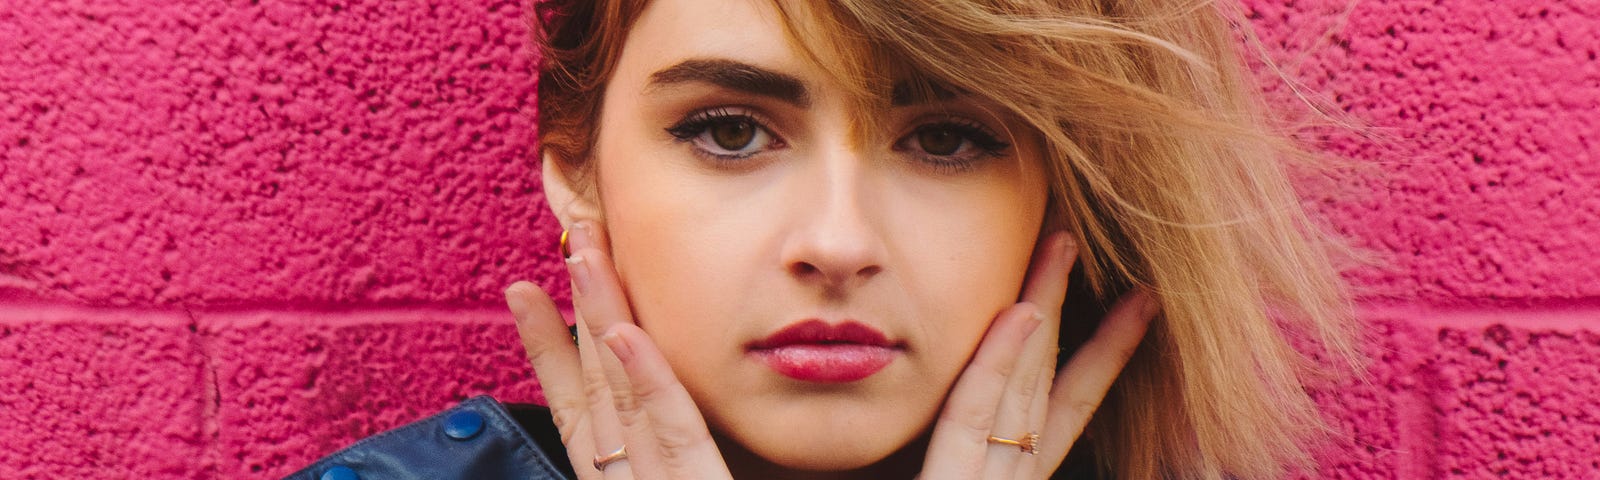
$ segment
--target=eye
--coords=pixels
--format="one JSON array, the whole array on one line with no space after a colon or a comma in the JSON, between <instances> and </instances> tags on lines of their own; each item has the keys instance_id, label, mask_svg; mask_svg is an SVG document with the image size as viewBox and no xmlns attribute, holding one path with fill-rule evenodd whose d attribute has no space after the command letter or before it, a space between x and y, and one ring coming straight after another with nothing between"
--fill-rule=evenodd
<instances>
[{"instance_id":1,"label":"eye","mask_svg":"<svg viewBox=\"0 0 1600 480\"><path fill-rule=\"evenodd\" d=\"M734 120L716 123L709 128L709 132L717 147L732 151L745 150L756 138L759 129L753 122L742 119Z\"/></svg>"},{"instance_id":2,"label":"eye","mask_svg":"<svg viewBox=\"0 0 1600 480\"><path fill-rule=\"evenodd\" d=\"M699 153L717 160L734 160L743 159L782 146L781 142L752 114L739 109L717 108L692 114L665 130L680 142L687 142Z\"/></svg>"},{"instance_id":3,"label":"eye","mask_svg":"<svg viewBox=\"0 0 1600 480\"><path fill-rule=\"evenodd\" d=\"M955 154L967 141L960 134L949 129L929 128L916 131L916 140L921 150L929 154L945 156Z\"/></svg>"},{"instance_id":4,"label":"eye","mask_svg":"<svg viewBox=\"0 0 1600 480\"><path fill-rule=\"evenodd\" d=\"M895 149L904 152L933 167L948 171L963 171L971 168L986 158L1004 155L1011 145L1000 140L997 135L981 123L963 118L952 118L921 124L896 143Z\"/></svg>"}]
</instances>

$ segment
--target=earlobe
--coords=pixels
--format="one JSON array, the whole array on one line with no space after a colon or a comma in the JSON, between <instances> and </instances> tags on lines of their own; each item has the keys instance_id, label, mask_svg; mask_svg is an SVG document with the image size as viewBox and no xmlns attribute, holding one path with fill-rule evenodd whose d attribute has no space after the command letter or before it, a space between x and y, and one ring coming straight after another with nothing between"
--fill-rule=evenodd
<instances>
[{"instance_id":1,"label":"earlobe","mask_svg":"<svg viewBox=\"0 0 1600 480\"><path fill-rule=\"evenodd\" d=\"M552 211L558 218L564 229L581 220L601 221L603 217L591 177L578 175L572 168L563 166L562 160L554 152L546 150L542 157L542 182L545 195Z\"/></svg>"}]
</instances>

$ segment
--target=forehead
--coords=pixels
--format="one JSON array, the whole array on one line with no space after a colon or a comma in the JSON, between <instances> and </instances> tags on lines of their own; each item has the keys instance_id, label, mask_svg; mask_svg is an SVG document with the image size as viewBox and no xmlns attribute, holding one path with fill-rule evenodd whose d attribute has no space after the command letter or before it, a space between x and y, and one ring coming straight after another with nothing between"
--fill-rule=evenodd
<instances>
[{"instance_id":1,"label":"forehead","mask_svg":"<svg viewBox=\"0 0 1600 480\"><path fill-rule=\"evenodd\" d=\"M900 56L886 52L886 46L874 43L856 22L830 2L810 0L655 0L648 3L635 20L627 36L610 85L624 94L646 94L652 75L691 59L729 60L758 67L798 79L804 89L827 102L843 106L848 113L849 130L870 136L878 125L871 117L896 105L952 98L951 91L939 87Z\"/></svg>"},{"instance_id":2,"label":"forehead","mask_svg":"<svg viewBox=\"0 0 1600 480\"><path fill-rule=\"evenodd\" d=\"M642 83L653 73L690 58L715 58L733 60L784 72L814 82L821 70L806 60L806 54L790 41L783 15L774 3L756 0L653 0L641 13L629 32L617 65L615 81L629 83Z\"/></svg>"}]
</instances>

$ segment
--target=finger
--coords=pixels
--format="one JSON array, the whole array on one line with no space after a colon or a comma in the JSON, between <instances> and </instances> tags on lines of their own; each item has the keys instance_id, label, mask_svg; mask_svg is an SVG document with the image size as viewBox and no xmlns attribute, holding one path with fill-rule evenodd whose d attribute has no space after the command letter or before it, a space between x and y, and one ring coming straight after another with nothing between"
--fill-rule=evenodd
<instances>
[{"instance_id":1,"label":"finger","mask_svg":"<svg viewBox=\"0 0 1600 480\"><path fill-rule=\"evenodd\" d=\"M523 346L537 378L563 442L571 458L586 459L594 456L594 439L590 424L589 410L584 394L583 376L577 349L571 341L563 318L547 294L535 285L525 281L519 281L508 287L505 293Z\"/></svg>"},{"instance_id":2,"label":"finger","mask_svg":"<svg viewBox=\"0 0 1600 480\"><path fill-rule=\"evenodd\" d=\"M1047 237L1035 251L1022 300L1039 306L1042 323L1023 345L1017 364L1017 371L1009 378L996 413L996 436L1019 440L1031 433L1041 434L1040 439L1060 440L1042 432L1048 405L1049 382L1054 378L1059 329L1059 317L1072 264L1076 256L1076 247L1067 232L1058 232ZM1019 478L1018 473L1033 472L1037 463L1037 455L1029 455L1017 446L997 445L989 448L983 478L1006 479Z\"/></svg>"},{"instance_id":3,"label":"finger","mask_svg":"<svg viewBox=\"0 0 1600 480\"><path fill-rule=\"evenodd\" d=\"M1137 289L1124 295L1112 307L1093 336L1077 351L1057 375L1058 380L1052 388L1046 429L1054 434L1078 436L1106 396L1107 392L1143 339L1152 320L1160 312L1160 304L1147 291ZM1062 449L1042 452L1064 458L1070 445ZM1058 464L1061 459L1053 459Z\"/></svg>"},{"instance_id":4,"label":"finger","mask_svg":"<svg viewBox=\"0 0 1600 480\"><path fill-rule=\"evenodd\" d=\"M1034 254L1019 301L1023 301L1036 304L1046 311L1058 310L1064 301L1070 273L1077 257L1077 244L1071 232L1062 231L1053 233L1040 242Z\"/></svg>"},{"instance_id":5,"label":"finger","mask_svg":"<svg viewBox=\"0 0 1600 480\"><path fill-rule=\"evenodd\" d=\"M610 382L601 363L601 357L596 339L589 331L585 315L578 311L577 318L577 330L586 404L590 417L590 422L593 433L593 455L585 457L572 457L575 470L610 480L632 479L630 462L623 460L609 464L603 471L595 468L594 462L598 457L615 451L625 445L625 429L616 411Z\"/></svg>"},{"instance_id":6,"label":"finger","mask_svg":"<svg viewBox=\"0 0 1600 480\"><path fill-rule=\"evenodd\" d=\"M593 341L615 325L633 325L634 319L610 258L598 246L597 240L605 235L598 224L585 221L576 223L569 239L572 255L568 262L574 283L574 303L584 321L579 333ZM599 401L601 397L609 397L611 417L616 418L622 436L616 442L604 444L598 450L603 455L626 444L628 458L605 468L606 478L613 478L619 470L631 470L630 476L649 476L658 474L657 464L659 456L648 420L638 405L628 378L614 354L609 349L592 349L595 382L604 382L604 387L596 386L595 390L603 390L610 395L596 395L590 401Z\"/></svg>"},{"instance_id":7,"label":"finger","mask_svg":"<svg viewBox=\"0 0 1600 480\"><path fill-rule=\"evenodd\" d=\"M637 405L643 410L650 423L662 464L658 472L669 478L719 479L731 477L700 413L689 394L673 373L665 358L640 328L630 324L617 324L601 339L619 360L628 376Z\"/></svg>"},{"instance_id":8,"label":"finger","mask_svg":"<svg viewBox=\"0 0 1600 480\"><path fill-rule=\"evenodd\" d=\"M574 287L574 306L588 321L588 331L597 338L615 323L633 323L633 317L626 298L620 287L620 283L602 240L605 236L602 227L593 222L582 221L575 223L568 238L571 255L567 262Z\"/></svg>"},{"instance_id":9,"label":"finger","mask_svg":"<svg viewBox=\"0 0 1600 480\"><path fill-rule=\"evenodd\" d=\"M953 387L933 431L923 471L925 479L973 478L983 472L988 448L987 438L992 435L998 406L1007 381L1014 370L1023 345L1028 337L1042 323L1038 307L1027 303L1019 303L1002 311L985 336L974 356Z\"/></svg>"},{"instance_id":10,"label":"finger","mask_svg":"<svg viewBox=\"0 0 1600 480\"><path fill-rule=\"evenodd\" d=\"M1065 452L1074 442L1076 438L1065 438L1064 434L1050 430L1045 426L1048 418L1050 398L1048 394L1056 377L1057 359L1060 349L1057 340L1059 333L1059 320L1046 320L1055 328L1050 337L1050 344L1043 347L1048 353L1033 366L1041 373L1035 377L1030 399L1028 425L1034 426L1034 432L1038 433L1038 453L1030 462L1026 463L1014 478L1046 478L1059 467L1061 460L1049 452L1060 451Z\"/></svg>"}]
</instances>

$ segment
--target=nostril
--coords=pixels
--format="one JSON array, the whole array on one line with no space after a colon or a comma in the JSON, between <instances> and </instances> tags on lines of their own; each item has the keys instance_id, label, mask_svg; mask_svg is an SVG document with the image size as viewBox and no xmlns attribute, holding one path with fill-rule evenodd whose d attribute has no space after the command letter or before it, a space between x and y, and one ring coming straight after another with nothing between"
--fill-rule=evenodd
<instances>
[{"instance_id":1,"label":"nostril","mask_svg":"<svg viewBox=\"0 0 1600 480\"><path fill-rule=\"evenodd\" d=\"M800 277L808 277L818 273L818 268L806 262L796 262L790 265L790 270L793 275Z\"/></svg>"},{"instance_id":2,"label":"nostril","mask_svg":"<svg viewBox=\"0 0 1600 480\"><path fill-rule=\"evenodd\" d=\"M877 274L882 271L881 267L876 265L872 265L862 269L856 275L863 277L868 277L873 276Z\"/></svg>"}]
</instances>

